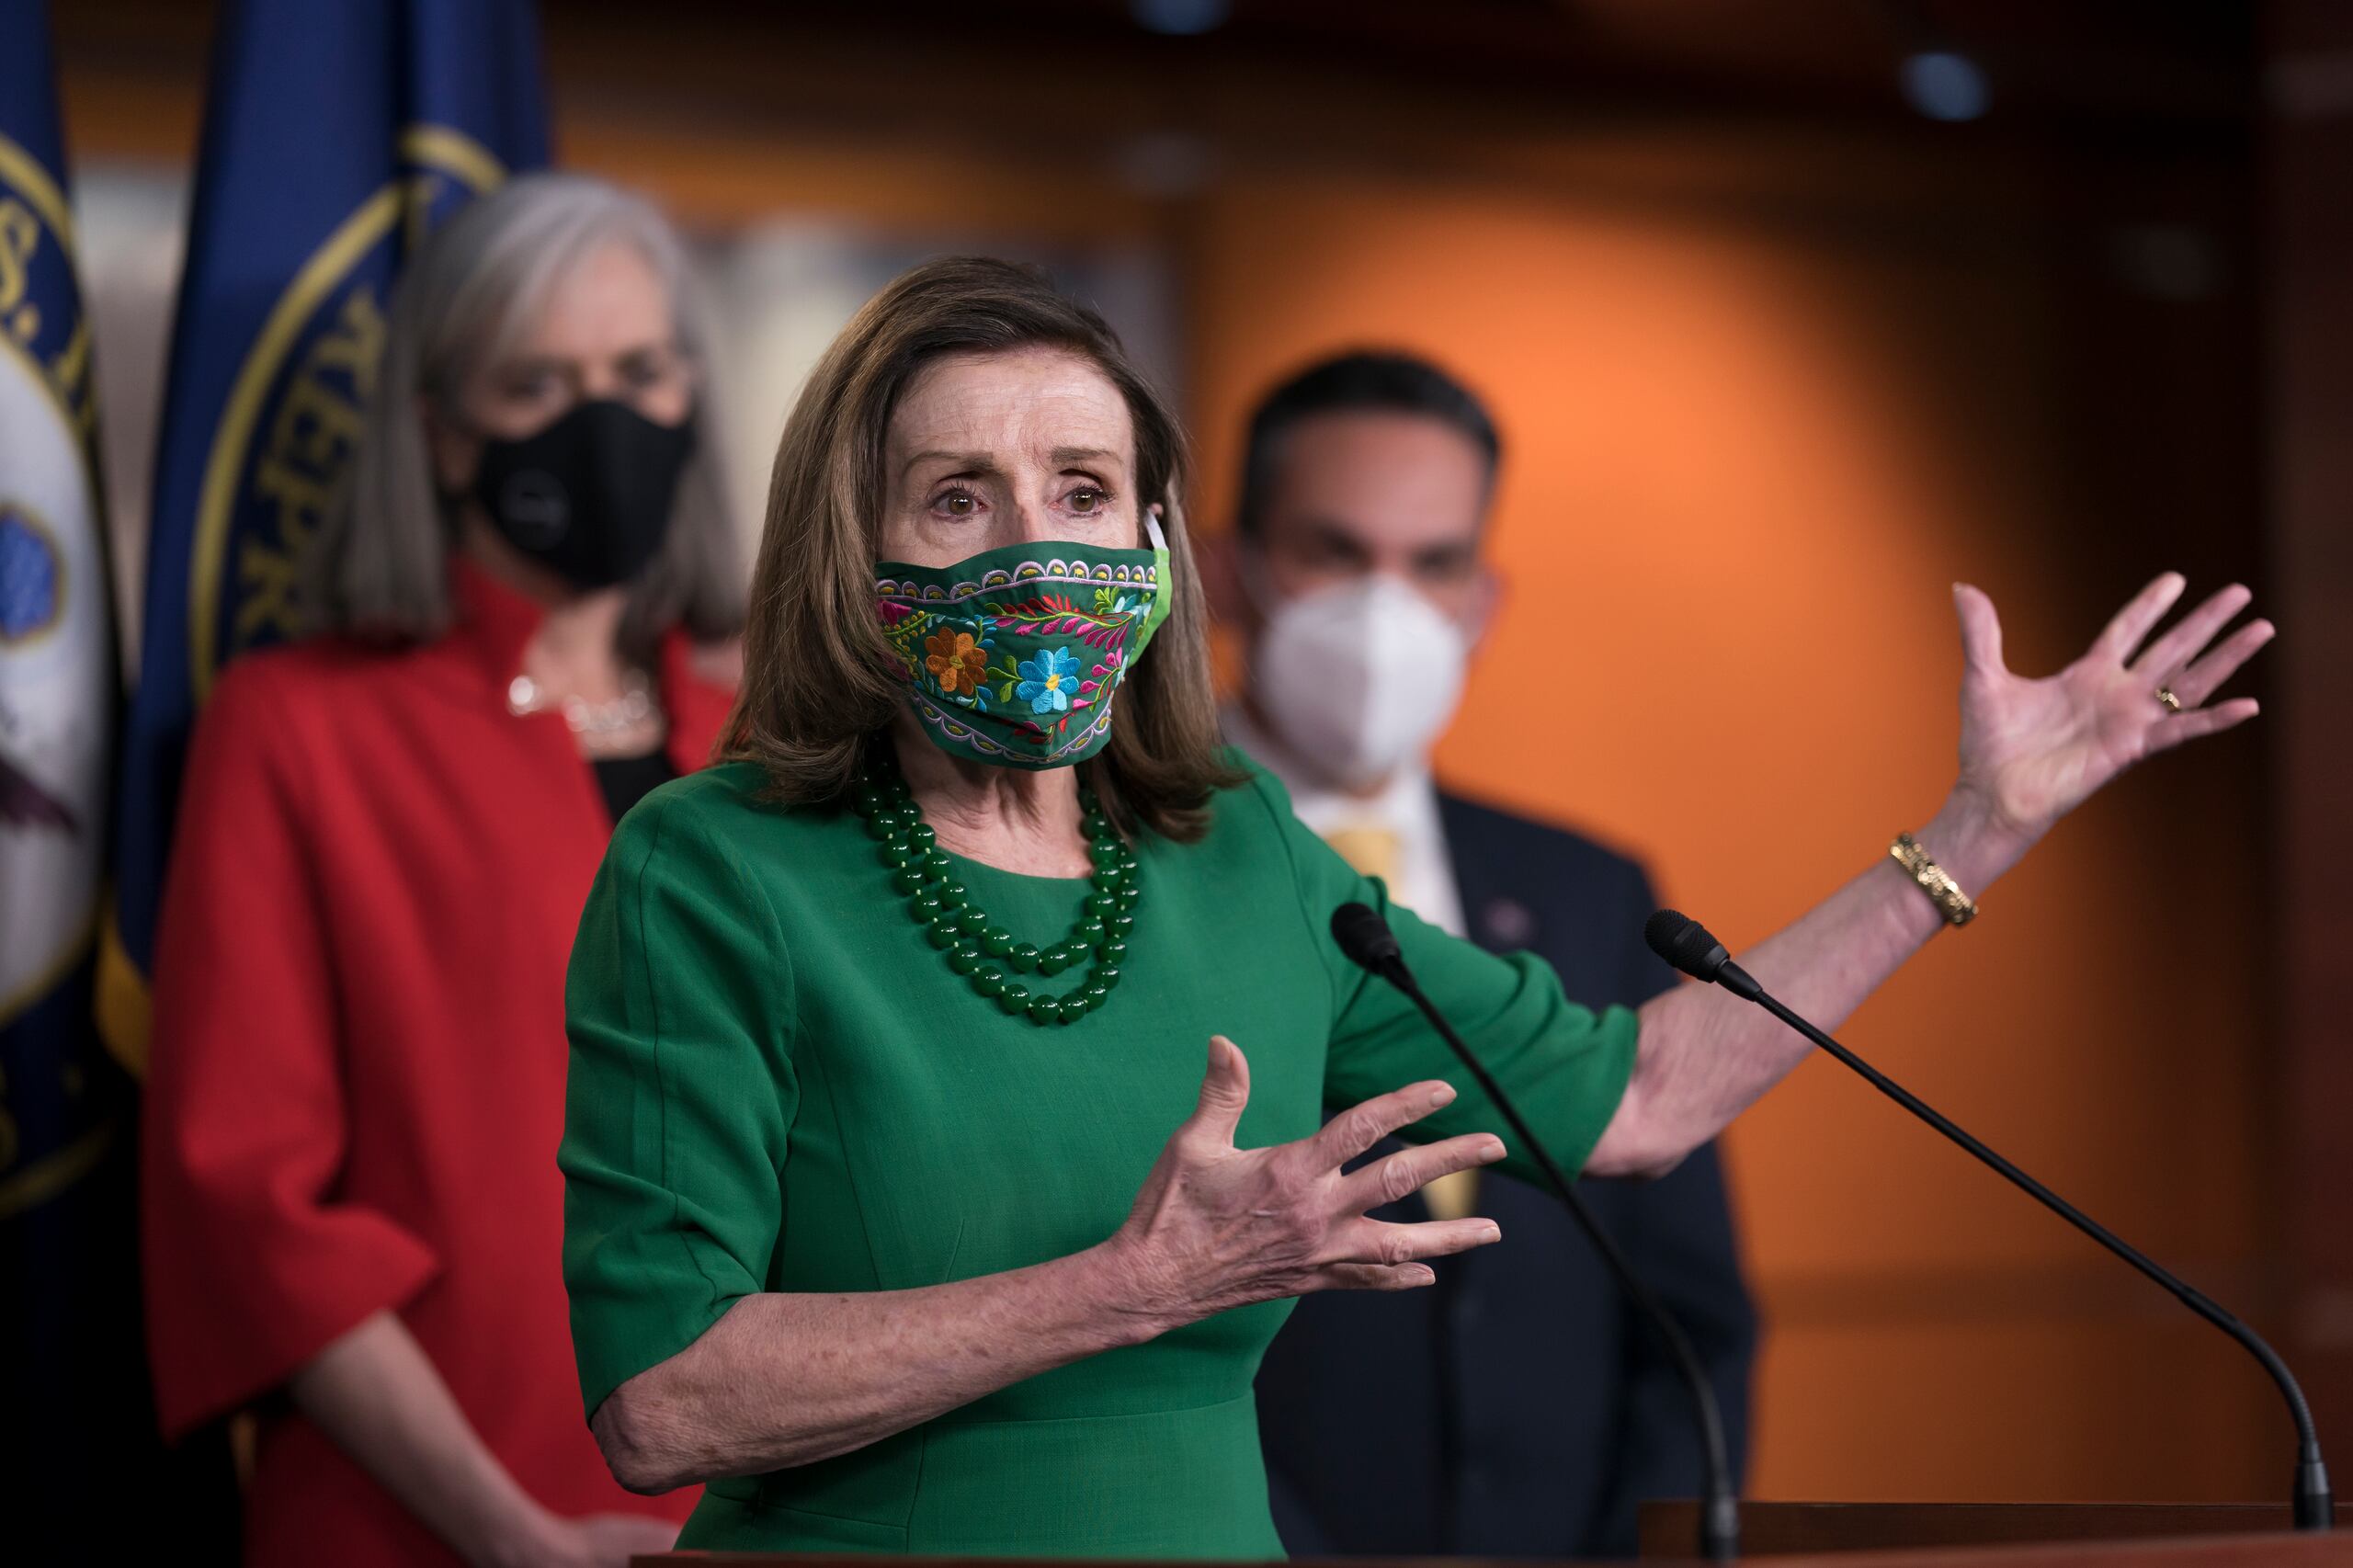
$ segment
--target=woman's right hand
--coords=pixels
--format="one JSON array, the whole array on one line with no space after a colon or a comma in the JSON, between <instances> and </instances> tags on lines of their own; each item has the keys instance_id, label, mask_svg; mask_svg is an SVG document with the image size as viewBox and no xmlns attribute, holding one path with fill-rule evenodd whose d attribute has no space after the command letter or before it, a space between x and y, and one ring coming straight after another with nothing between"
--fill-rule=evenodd
<instances>
[{"instance_id":1,"label":"woman's right hand","mask_svg":"<svg viewBox=\"0 0 2353 1568\"><path fill-rule=\"evenodd\" d=\"M1214 1038L1197 1108L1166 1143L1122 1225L1104 1249L1118 1272L1117 1298L1125 1307L1172 1326L1242 1305L1328 1289L1403 1290L1431 1284L1436 1274L1421 1260L1457 1254L1500 1240L1500 1227L1486 1218L1398 1224L1367 1219L1366 1210L1402 1199L1441 1176L1494 1163L1506 1150L1492 1133L1467 1134L1392 1154L1348 1174L1340 1168L1390 1135L1452 1101L1456 1091L1441 1081L1424 1081L1361 1103L1299 1142L1260 1149L1238 1149L1233 1141L1249 1095L1248 1067L1239 1049L1222 1036Z\"/></svg>"},{"instance_id":2,"label":"woman's right hand","mask_svg":"<svg viewBox=\"0 0 2353 1568\"><path fill-rule=\"evenodd\" d=\"M487 1568L626 1568L635 1557L672 1551L679 1532L676 1524L641 1514L615 1513L567 1517L534 1507L532 1517L515 1538L473 1557Z\"/></svg>"}]
</instances>

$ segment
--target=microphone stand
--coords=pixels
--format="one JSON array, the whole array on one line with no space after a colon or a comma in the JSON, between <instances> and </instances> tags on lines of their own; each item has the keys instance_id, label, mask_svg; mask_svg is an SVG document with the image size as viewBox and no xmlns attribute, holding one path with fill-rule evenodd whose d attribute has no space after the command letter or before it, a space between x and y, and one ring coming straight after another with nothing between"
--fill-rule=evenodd
<instances>
[{"instance_id":1,"label":"microphone stand","mask_svg":"<svg viewBox=\"0 0 2353 1568\"><path fill-rule=\"evenodd\" d=\"M2333 1501L2313 1419L2302 1391L2281 1358L2260 1335L2228 1312L1903 1087L1760 987L1752 1000L1923 1120L2166 1290L2188 1309L2235 1340L2263 1366L2287 1402L2298 1433L2299 1451L2292 1502L2293 1523L2298 1530L2326 1531L2334 1525Z\"/></svg>"},{"instance_id":2,"label":"microphone stand","mask_svg":"<svg viewBox=\"0 0 2353 1568\"><path fill-rule=\"evenodd\" d=\"M2315 1426L2307 1400L2283 1359L2253 1329L1875 1068L1765 990L1699 923L1671 910L1654 915L1644 933L1652 949L1679 971L1757 1005L1865 1079L1881 1092L2167 1291L2196 1314L2230 1336L2259 1362L2284 1397L2298 1434L2298 1455L2291 1506L2294 1527L2302 1531L2329 1531L2334 1526L2334 1505Z\"/></svg>"},{"instance_id":3,"label":"microphone stand","mask_svg":"<svg viewBox=\"0 0 2353 1568\"><path fill-rule=\"evenodd\" d=\"M1680 1325L1641 1278L1616 1243L1600 1225L1506 1095L1413 978L1383 922L1379 934L1388 938L1384 948L1363 951L1342 932L1340 916L1351 910L1364 910L1369 926L1380 918L1365 905L1343 905L1333 922L1345 953L1404 994L1418 1008L1499 1111L1623 1290L1657 1332L1692 1397L1702 1438L1705 1496L1699 1510L1699 1554L1706 1561L1722 1563L1737 1560L1739 1529L1738 1510L1722 1416L1697 1353Z\"/></svg>"}]
</instances>

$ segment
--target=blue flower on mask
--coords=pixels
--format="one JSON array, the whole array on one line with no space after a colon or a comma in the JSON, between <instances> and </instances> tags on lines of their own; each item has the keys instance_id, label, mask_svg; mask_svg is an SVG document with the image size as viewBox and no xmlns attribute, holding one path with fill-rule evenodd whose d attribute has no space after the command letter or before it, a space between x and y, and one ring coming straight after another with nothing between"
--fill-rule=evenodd
<instances>
[{"instance_id":1,"label":"blue flower on mask","mask_svg":"<svg viewBox=\"0 0 2353 1568\"><path fill-rule=\"evenodd\" d=\"M1078 663L1067 648L1041 650L1034 659L1020 662L1017 669L1022 678L1015 695L1029 702L1034 714L1068 711L1072 694L1077 685Z\"/></svg>"}]
</instances>

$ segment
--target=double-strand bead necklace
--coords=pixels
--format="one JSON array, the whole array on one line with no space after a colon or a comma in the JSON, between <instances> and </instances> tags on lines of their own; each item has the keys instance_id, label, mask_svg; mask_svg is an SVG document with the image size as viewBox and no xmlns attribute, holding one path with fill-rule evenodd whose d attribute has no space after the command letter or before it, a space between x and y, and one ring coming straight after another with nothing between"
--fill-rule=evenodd
<instances>
[{"instance_id":1,"label":"double-strand bead necklace","mask_svg":"<svg viewBox=\"0 0 2353 1568\"><path fill-rule=\"evenodd\" d=\"M1024 1014L1037 1026L1074 1023L1102 1007L1119 982L1141 893L1138 857L1113 829L1090 788L1081 783L1080 799L1094 870L1078 915L1064 938L1044 949L1017 939L973 903L966 885L953 879L950 860L894 766L872 766L852 796L896 891L908 899L908 912L951 970L1008 1015ZM1019 976L1051 977L1087 965L1080 984L1061 996L1035 994Z\"/></svg>"}]
</instances>

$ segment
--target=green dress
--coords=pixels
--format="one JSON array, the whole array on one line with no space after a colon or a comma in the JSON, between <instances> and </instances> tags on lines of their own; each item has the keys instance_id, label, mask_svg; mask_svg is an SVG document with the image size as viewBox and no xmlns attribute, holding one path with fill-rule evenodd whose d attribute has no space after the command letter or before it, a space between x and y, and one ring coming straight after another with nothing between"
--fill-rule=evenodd
<instances>
[{"instance_id":1,"label":"green dress","mask_svg":"<svg viewBox=\"0 0 2353 1568\"><path fill-rule=\"evenodd\" d=\"M1502 1128L1501 1119L1407 1002L1344 960L1327 931L1330 911L1351 899L1386 908L1412 967L1571 1171L1580 1167L1620 1099L1634 1054L1634 1016L1572 1005L1540 960L1490 956L1399 911L1295 819L1281 788L1262 773L1214 800L1211 831L1192 846L1150 837L1140 846L1142 894L1122 981L1101 1009L1074 1026L1039 1026L977 995L913 923L856 813L761 804L756 767L736 763L664 785L621 823L586 906L569 971L565 1275L585 1407L688 1346L746 1293L899 1290L1005 1271L1085 1250L1114 1233L1167 1137L1196 1103L1209 1035L1224 1032L1248 1055L1253 1088L1237 1142L1261 1147L1313 1133L1326 1112L1424 1077L1448 1078L1461 1096L1413 1131L1424 1138ZM1244 1308L1029 1379L871 1446L805 1467L710 1482L680 1545L721 1549L1265 1559L1282 1555L1268 1511L1251 1385L1264 1349L1290 1310L1288 1300ZM972 899L1024 941L1059 937L1086 891L1084 881L1029 877L960 860Z\"/></svg>"}]
</instances>

